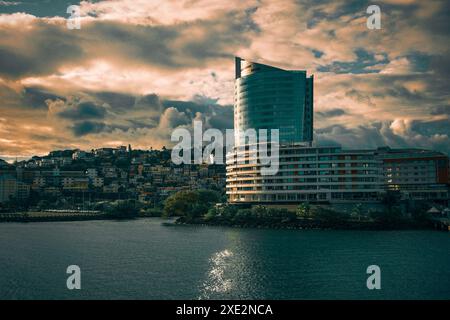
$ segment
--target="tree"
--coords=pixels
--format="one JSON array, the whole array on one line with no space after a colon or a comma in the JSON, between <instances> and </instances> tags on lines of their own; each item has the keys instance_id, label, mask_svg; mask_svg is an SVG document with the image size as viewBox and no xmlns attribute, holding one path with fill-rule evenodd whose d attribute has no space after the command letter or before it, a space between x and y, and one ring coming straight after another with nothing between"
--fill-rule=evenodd
<instances>
[{"instance_id":1,"label":"tree","mask_svg":"<svg viewBox=\"0 0 450 320\"><path fill-rule=\"evenodd\" d=\"M356 203L352 209L351 213L351 217L358 220L359 221L361 221L362 211L362 205L361 203Z\"/></svg>"},{"instance_id":2,"label":"tree","mask_svg":"<svg viewBox=\"0 0 450 320\"><path fill-rule=\"evenodd\" d=\"M255 214L252 209L245 208L243 209L238 209L234 215L229 218L228 219L235 223L243 223L243 222L247 223L256 218Z\"/></svg>"},{"instance_id":3,"label":"tree","mask_svg":"<svg viewBox=\"0 0 450 320\"><path fill-rule=\"evenodd\" d=\"M288 222L293 221L295 220L297 216L295 212L290 211L285 208L271 208L269 209L268 210L267 215L269 218L279 220L283 222Z\"/></svg>"},{"instance_id":4,"label":"tree","mask_svg":"<svg viewBox=\"0 0 450 320\"><path fill-rule=\"evenodd\" d=\"M269 214L267 207L260 205L256 205L258 206L253 207L251 211L251 214L256 218L262 219L267 217Z\"/></svg>"},{"instance_id":5,"label":"tree","mask_svg":"<svg viewBox=\"0 0 450 320\"><path fill-rule=\"evenodd\" d=\"M201 203L210 204L219 202L221 199L220 195L218 192L210 190L199 190L197 191L198 195L198 201Z\"/></svg>"},{"instance_id":6,"label":"tree","mask_svg":"<svg viewBox=\"0 0 450 320\"><path fill-rule=\"evenodd\" d=\"M400 193L395 191L389 191L385 193L382 200L382 203L385 207L387 212L390 212L399 206L400 197Z\"/></svg>"},{"instance_id":7,"label":"tree","mask_svg":"<svg viewBox=\"0 0 450 320\"><path fill-rule=\"evenodd\" d=\"M208 211L210 207L209 204L201 202L197 202L193 204L191 211L186 213L187 216L192 219L196 217L201 217L207 214Z\"/></svg>"},{"instance_id":8,"label":"tree","mask_svg":"<svg viewBox=\"0 0 450 320\"><path fill-rule=\"evenodd\" d=\"M429 221L431 217L432 216L428 213L429 207L430 209L429 205L423 202L417 202L419 203L414 203L414 204L411 209L411 216L414 221L418 223L423 224Z\"/></svg>"},{"instance_id":9,"label":"tree","mask_svg":"<svg viewBox=\"0 0 450 320\"><path fill-rule=\"evenodd\" d=\"M344 222L348 220L348 216L347 214L343 212L321 207L322 208L317 208L315 215L318 219L326 223L333 224L338 224Z\"/></svg>"},{"instance_id":10,"label":"tree","mask_svg":"<svg viewBox=\"0 0 450 320\"><path fill-rule=\"evenodd\" d=\"M303 203L298 206L296 212L297 217L305 219L307 218L311 218L311 208L308 202L304 203Z\"/></svg>"},{"instance_id":11,"label":"tree","mask_svg":"<svg viewBox=\"0 0 450 320\"><path fill-rule=\"evenodd\" d=\"M388 227L394 227L398 225L402 221L403 217L400 206L399 205L400 195L398 192L388 191L384 196L381 203L385 206L385 210L374 212L370 215L374 220L381 225Z\"/></svg>"},{"instance_id":12,"label":"tree","mask_svg":"<svg viewBox=\"0 0 450 320\"><path fill-rule=\"evenodd\" d=\"M213 208L210 208L205 216L205 220L208 221L213 219L217 217L219 213L219 209L215 207L211 207Z\"/></svg>"},{"instance_id":13,"label":"tree","mask_svg":"<svg viewBox=\"0 0 450 320\"><path fill-rule=\"evenodd\" d=\"M110 207L106 210L107 215L119 219L132 219L138 217L139 213L139 209L134 200L126 200L122 201L119 201L114 205Z\"/></svg>"},{"instance_id":14,"label":"tree","mask_svg":"<svg viewBox=\"0 0 450 320\"><path fill-rule=\"evenodd\" d=\"M225 207L220 208L220 215L225 218L233 217L237 214L238 210L237 206L227 204L227 205L223 206Z\"/></svg>"},{"instance_id":15,"label":"tree","mask_svg":"<svg viewBox=\"0 0 450 320\"><path fill-rule=\"evenodd\" d=\"M208 211L212 205L219 201L220 195L216 192L209 190L196 190L192 191L181 191L174 194L167 198L164 205L164 217L175 216L182 216L190 220L194 218L199 217L206 215Z\"/></svg>"},{"instance_id":16,"label":"tree","mask_svg":"<svg viewBox=\"0 0 450 320\"><path fill-rule=\"evenodd\" d=\"M190 212L194 203L198 201L198 193L194 191L180 191L170 196L166 199L163 212L165 217L176 216L183 216Z\"/></svg>"},{"instance_id":17,"label":"tree","mask_svg":"<svg viewBox=\"0 0 450 320\"><path fill-rule=\"evenodd\" d=\"M376 222L383 226L390 227L394 227L400 223L402 219L402 215L400 209L396 208L389 211L386 210L373 212L371 216L374 220Z\"/></svg>"}]
</instances>

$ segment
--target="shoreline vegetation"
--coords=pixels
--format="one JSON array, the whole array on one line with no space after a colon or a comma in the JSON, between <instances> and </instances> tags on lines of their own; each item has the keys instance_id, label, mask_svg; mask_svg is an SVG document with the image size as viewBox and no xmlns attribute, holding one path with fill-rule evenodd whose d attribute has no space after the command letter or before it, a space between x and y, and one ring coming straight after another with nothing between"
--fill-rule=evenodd
<instances>
[{"instance_id":1,"label":"shoreline vegetation","mask_svg":"<svg viewBox=\"0 0 450 320\"><path fill-rule=\"evenodd\" d=\"M355 204L350 212L339 211L330 206L301 203L294 212L283 208L277 208L258 205L247 208L240 206L220 203L223 199L222 195L216 191L206 190L194 190L192 191L180 191L168 197L164 203L164 207L149 207L133 200L126 200L100 203L95 209L90 211L70 210L56 210L30 211L0 214L0 222L42 222L65 221L106 220L126 220L149 217L162 217L172 220L164 223L164 225L198 225L221 226L245 228L284 229L326 229L349 230L394 230L417 229L430 229L437 228L436 223L427 212L428 206L423 203L410 209L407 215L403 213L397 200L391 196L387 196L383 201L385 211L364 211L361 204Z\"/></svg>"},{"instance_id":2,"label":"shoreline vegetation","mask_svg":"<svg viewBox=\"0 0 450 320\"><path fill-rule=\"evenodd\" d=\"M196 191L182 191L170 196L165 203L163 217L177 217L173 225L187 224L196 225L207 225L249 228L292 229L330 229L353 230L380 230L411 229L431 229L435 227L427 211L428 207L424 204L418 205L411 209L408 215L403 214L397 199L389 194L383 201L385 211L364 211L361 204L355 204L350 212L339 211L330 206L318 205L312 205L308 203L304 203L298 206L295 211L290 211L284 208L277 208L258 205L249 208L245 208L230 204L216 205L219 195L213 191L203 190Z\"/></svg>"},{"instance_id":3,"label":"shoreline vegetation","mask_svg":"<svg viewBox=\"0 0 450 320\"><path fill-rule=\"evenodd\" d=\"M154 217L161 217L163 212L162 208L146 207L134 200L120 200L122 201L107 202L99 203L94 210L69 210L64 210L50 209L38 211L24 211L12 213L0 213L0 222L40 222L63 221L105 220L128 220L137 218Z\"/></svg>"}]
</instances>

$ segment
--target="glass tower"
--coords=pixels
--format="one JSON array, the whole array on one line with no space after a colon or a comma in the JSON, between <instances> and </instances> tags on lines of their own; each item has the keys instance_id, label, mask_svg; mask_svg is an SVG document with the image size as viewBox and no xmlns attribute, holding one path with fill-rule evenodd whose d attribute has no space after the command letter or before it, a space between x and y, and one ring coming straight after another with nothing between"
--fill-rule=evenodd
<instances>
[{"instance_id":1,"label":"glass tower","mask_svg":"<svg viewBox=\"0 0 450 320\"><path fill-rule=\"evenodd\" d=\"M311 142L313 138L313 76L307 77L306 71L290 71L262 64L251 62L235 57L235 79L234 124L237 137L248 129L279 129L280 144L291 143ZM242 144L236 139L236 145Z\"/></svg>"}]
</instances>

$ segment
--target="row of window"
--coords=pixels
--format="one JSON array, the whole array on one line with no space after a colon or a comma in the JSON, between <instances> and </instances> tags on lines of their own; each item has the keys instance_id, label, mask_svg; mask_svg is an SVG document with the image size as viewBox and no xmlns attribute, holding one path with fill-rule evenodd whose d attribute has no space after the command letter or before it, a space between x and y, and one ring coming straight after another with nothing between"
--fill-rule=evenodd
<instances>
[{"instance_id":1,"label":"row of window","mask_svg":"<svg viewBox=\"0 0 450 320\"><path fill-rule=\"evenodd\" d=\"M315 182L323 183L327 183L350 182L373 182L382 181L378 178L372 177L330 177L328 178L291 178L285 179L281 178L271 179L242 180L236 181L230 181L228 185L239 184L256 184L261 183L259 184L282 183L317 183Z\"/></svg>"},{"instance_id":2,"label":"row of window","mask_svg":"<svg viewBox=\"0 0 450 320\"><path fill-rule=\"evenodd\" d=\"M368 175L378 175L380 171L374 170L305 170L303 171L279 171L277 175L279 176L294 175L292 176L311 175ZM228 173L234 173L239 175L239 172L254 171L259 171L260 167L244 167L242 168L231 168L233 169L228 168Z\"/></svg>"},{"instance_id":3,"label":"row of window","mask_svg":"<svg viewBox=\"0 0 450 320\"><path fill-rule=\"evenodd\" d=\"M285 194L257 195L231 195L229 200L236 201L299 201L308 201L327 200L327 193L310 193L312 194L304 193L297 194L293 194ZM334 192L330 194L332 199L351 200L374 200L379 198L378 193L374 192Z\"/></svg>"},{"instance_id":4,"label":"row of window","mask_svg":"<svg viewBox=\"0 0 450 320\"><path fill-rule=\"evenodd\" d=\"M301 190L319 190L323 189L330 190L377 190L381 187L374 185L370 184L368 185L325 185L321 186L309 185L293 185L275 186L253 187L227 187L227 190L232 192L245 191L278 191Z\"/></svg>"},{"instance_id":5,"label":"row of window","mask_svg":"<svg viewBox=\"0 0 450 320\"><path fill-rule=\"evenodd\" d=\"M387 167L386 170L389 171L406 171L423 170L433 170L436 168L433 166L419 166L421 167L416 166L412 167L413 166L409 167L401 166L403 167Z\"/></svg>"}]
</instances>

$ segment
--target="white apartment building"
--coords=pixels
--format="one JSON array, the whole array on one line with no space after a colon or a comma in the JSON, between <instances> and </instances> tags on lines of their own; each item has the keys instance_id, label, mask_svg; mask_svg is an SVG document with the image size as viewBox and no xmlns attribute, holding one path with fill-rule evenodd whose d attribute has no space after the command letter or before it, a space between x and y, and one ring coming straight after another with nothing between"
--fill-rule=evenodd
<instances>
[{"instance_id":1,"label":"white apartment building","mask_svg":"<svg viewBox=\"0 0 450 320\"><path fill-rule=\"evenodd\" d=\"M383 176L381 160L375 159L375 151L365 150L344 151L339 147L307 147L300 145L286 145L279 148L279 168L276 175L261 175L261 163L250 163L255 157L255 153L242 146L227 155L226 192L230 203L282 203L315 202L375 202L379 200L383 192ZM247 161L238 161L238 155Z\"/></svg>"}]
</instances>

